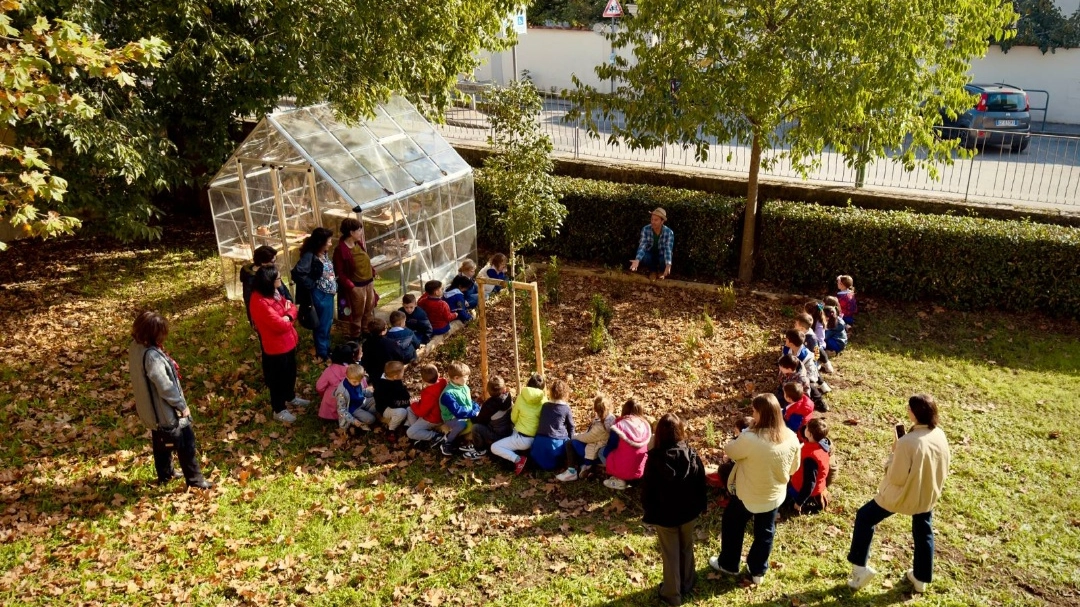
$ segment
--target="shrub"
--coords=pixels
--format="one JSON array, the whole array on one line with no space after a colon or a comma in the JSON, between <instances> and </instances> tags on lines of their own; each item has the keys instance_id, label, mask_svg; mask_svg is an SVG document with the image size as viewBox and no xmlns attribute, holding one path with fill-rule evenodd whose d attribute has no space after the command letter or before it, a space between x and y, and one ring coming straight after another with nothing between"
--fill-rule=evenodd
<instances>
[{"instance_id":1,"label":"shrub","mask_svg":"<svg viewBox=\"0 0 1080 607\"><path fill-rule=\"evenodd\" d=\"M832 288L839 273L854 275L859 291L904 301L927 300L957 309L995 308L1010 310L1036 310L1058 315L1080 317L1080 229L1021 221L997 220L947 215L926 215L903 211L882 211L853 208L834 208L786 202L772 202L763 207L762 245L758 258L759 275L783 287Z\"/></svg>"},{"instance_id":2,"label":"shrub","mask_svg":"<svg viewBox=\"0 0 1080 607\"><path fill-rule=\"evenodd\" d=\"M726 313L734 311L736 303L737 294L733 284L730 282L717 288L720 311Z\"/></svg>"},{"instance_id":3,"label":"shrub","mask_svg":"<svg viewBox=\"0 0 1080 607\"><path fill-rule=\"evenodd\" d=\"M601 294L595 294L591 300L592 316L592 326L603 326L606 330L609 326L613 317L614 311L606 301Z\"/></svg>"},{"instance_id":4,"label":"shrub","mask_svg":"<svg viewBox=\"0 0 1080 607\"><path fill-rule=\"evenodd\" d=\"M561 276L559 272L559 261L557 256L552 255L546 268L543 281L547 294L547 301L555 305L559 304Z\"/></svg>"},{"instance_id":5,"label":"shrub","mask_svg":"<svg viewBox=\"0 0 1080 607\"><path fill-rule=\"evenodd\" d=\"M565 259L588 260L617 267L626 267L635 254L641 228L648 223L651 211L659 206L666 209L669 219L668 224L675 233L673 271L682 276L710 278L728 273L737 261L736 226L740 226L742 200L704 192L656 186L625 184L556 176L556 193L569 212L557 236L542 238L532 251ZM475 172L475 189L478 235L482 245L493 250L507 250L507 244L492 215L492 203L485 189L487 182L482 169Z\"/></svg>"},{"instance_id":6,"label":"shrub","mask_svg":"<svg viewBox=\"0 0 1080 607\"><path fill-rule=\"evenodd\" d=\"M587 350L591 353L596 354L606 349L610 346L612 341L606 328L601 324L594 324L590 330L587 346Z\"/></svg>"},{"instance_id":7,"label":"shrub","mask_svg":"<svg viewBox=\"0 0 1080 607\"><path fill-rule=\"evenodd\" d=\"M706 306L706 310L702 313L702 334L705 339L712 339L716 333L716 326Z\"/></svg>"},{"instance_id":8,"label":"shrub","mask_svg":"<svg viewBox=\"0 0 1080 607\"><path fill-rule=\"evenodd\" d=\"M454 362L466 360L468 349L468 340L464 334L459 333L446 339L439 348L443 358L448 362Z\"/></svg>"}]
</instances>

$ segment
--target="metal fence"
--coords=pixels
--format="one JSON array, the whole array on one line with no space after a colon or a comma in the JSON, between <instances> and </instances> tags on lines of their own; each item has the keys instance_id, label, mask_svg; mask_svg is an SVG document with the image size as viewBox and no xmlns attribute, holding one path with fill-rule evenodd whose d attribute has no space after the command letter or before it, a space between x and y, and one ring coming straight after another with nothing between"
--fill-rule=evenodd
<instances>
[{"instance_id":1,"label":"metal fence","mask_svg":"<svg viewBox=\"0 0 1080 607\"><path fill-rule=\"evenodd\" d=\"M952 162L935 165L936 176L923 167L908 171L890 158L877 158L865 167L862 175L838 153L826 151L816 158L813 167L804 177L788 159L780 158L761 171L761 177L822 185L861 187L867 190L896 194L919 192L950 200L1072 211L1080 210L1080 137L1032 134L1025 151L1014 152L1007 143L1020 141L1006 137L1005 146L985 145L971 159L955 154ZM614 126L624 126L619 120L598 125L599 138L589 136L582 125L564 122L564 117L570 109L570 102L560 97L546 96L539 119L542 129L550 136L556 154L575 158L606 159L661 168L680 167L697 169L725 176L745 177L749 170L750 148L733 141L711 143L706 162L696 161L694 152L673 144L649 150L631 150L627 146L608 144L607 137ZM485 143L491 130L486 115L473 102L450 110L440 132L452 142Z\"/></svg>"}]
</instances>

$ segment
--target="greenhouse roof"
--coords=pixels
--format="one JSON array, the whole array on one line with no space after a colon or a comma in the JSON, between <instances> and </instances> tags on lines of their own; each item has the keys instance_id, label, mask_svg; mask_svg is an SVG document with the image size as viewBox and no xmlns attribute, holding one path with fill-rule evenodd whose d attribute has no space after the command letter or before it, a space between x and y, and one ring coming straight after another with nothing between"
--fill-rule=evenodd
<instances>
[{"instance_id":1,"label":"greenhouse roof","mask_svg":"<svg viewBox=\"0 0 1080 607\"><path fill-rule=\"evenodd\" d=\"M373 117L351 124L338 119L328 104L280 111L265 116L210 182L210 188L236 188L238 181L238 164L297 165L314 167L355 210L365 209L388 198L395 198L471 171L470 167L422 115L404 98L394 95L390 100L377 106Z\"/></svg>"}]
</instances>

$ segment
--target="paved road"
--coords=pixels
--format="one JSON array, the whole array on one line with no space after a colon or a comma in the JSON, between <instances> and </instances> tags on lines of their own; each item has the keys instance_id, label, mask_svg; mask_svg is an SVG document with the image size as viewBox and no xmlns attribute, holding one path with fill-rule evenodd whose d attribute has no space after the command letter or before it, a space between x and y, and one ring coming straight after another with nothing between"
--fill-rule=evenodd
<instances>
[{"instance_id":1,"label":"paved road","mask_svg":"<svg viewBox=\"0 0 1080 607\"><path fill-rule=\"evenodd\" d=\"M936 179L927 170L919 169L909 172L888 159L879 159L867 167L865 189L893 193L911 192L954 200L1080 213L1080 138L1075 135L1048 135L1033 135L1028 150L1014 154L1007 148L989 147L971 159L955 158L953 164L936 167ZM542 126L551 138L557 154L577 157L649 164L657 166L695 168L724 175L743 176L748 172L750 148L733 141L713 143L706 162L698 162L692 153L676 146L646 151L610 145L603 139L588 138L583 130L561 123L567 108L566 102L548 101L540 118ZM448 123L440 129L450 141L483 142L488 134L483 114L469 109L456 109L447 114ZM810 171L805 182L835 186L855 186L856 170L846 165L841 155L827 151L821 155L817 167ZM774 179L804 181L786 159L779 159L761 175Z\"/></svg>"}]
</instances>

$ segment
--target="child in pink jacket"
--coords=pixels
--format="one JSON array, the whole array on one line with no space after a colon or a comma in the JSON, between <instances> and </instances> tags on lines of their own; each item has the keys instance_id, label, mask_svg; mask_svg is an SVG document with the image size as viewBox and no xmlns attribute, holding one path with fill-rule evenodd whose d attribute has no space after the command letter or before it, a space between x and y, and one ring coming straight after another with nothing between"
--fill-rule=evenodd
<instances>
[{"instance_id":1,"label":"child in pink jacket","mask_svg":"<svg viewBox=\"0 0 1080 607\"><path fill-rule=\"evenodd\" d=\"M625 489L628 481L639 479L643 476L647 457L648 447L652 433L650 423L643 417L643 407L631 398L622 406L622 414L612 427L608 444L602 451L602 455L605 459L606 472L611 476L604 481L604 485L612 489L621 490Z\"/></svg>"},{"instance_id":2,"label":"child in pink jacket","mask_svg":"<svg viewBox=\"0 0 1080 607\"><path fill-rule=\"evenodd\" d=\"M334 394L335 389L343 383L348 365L358 363L361 350L356 342L347 342L336 347L331 355L331 363L323 372L317 382L316 388L320 396L320 406L318 414L321 419L332 421L338 421L337 404ZM369 391L365 378L363 385L365 391Z\"/></svg>"}]
</instances>

